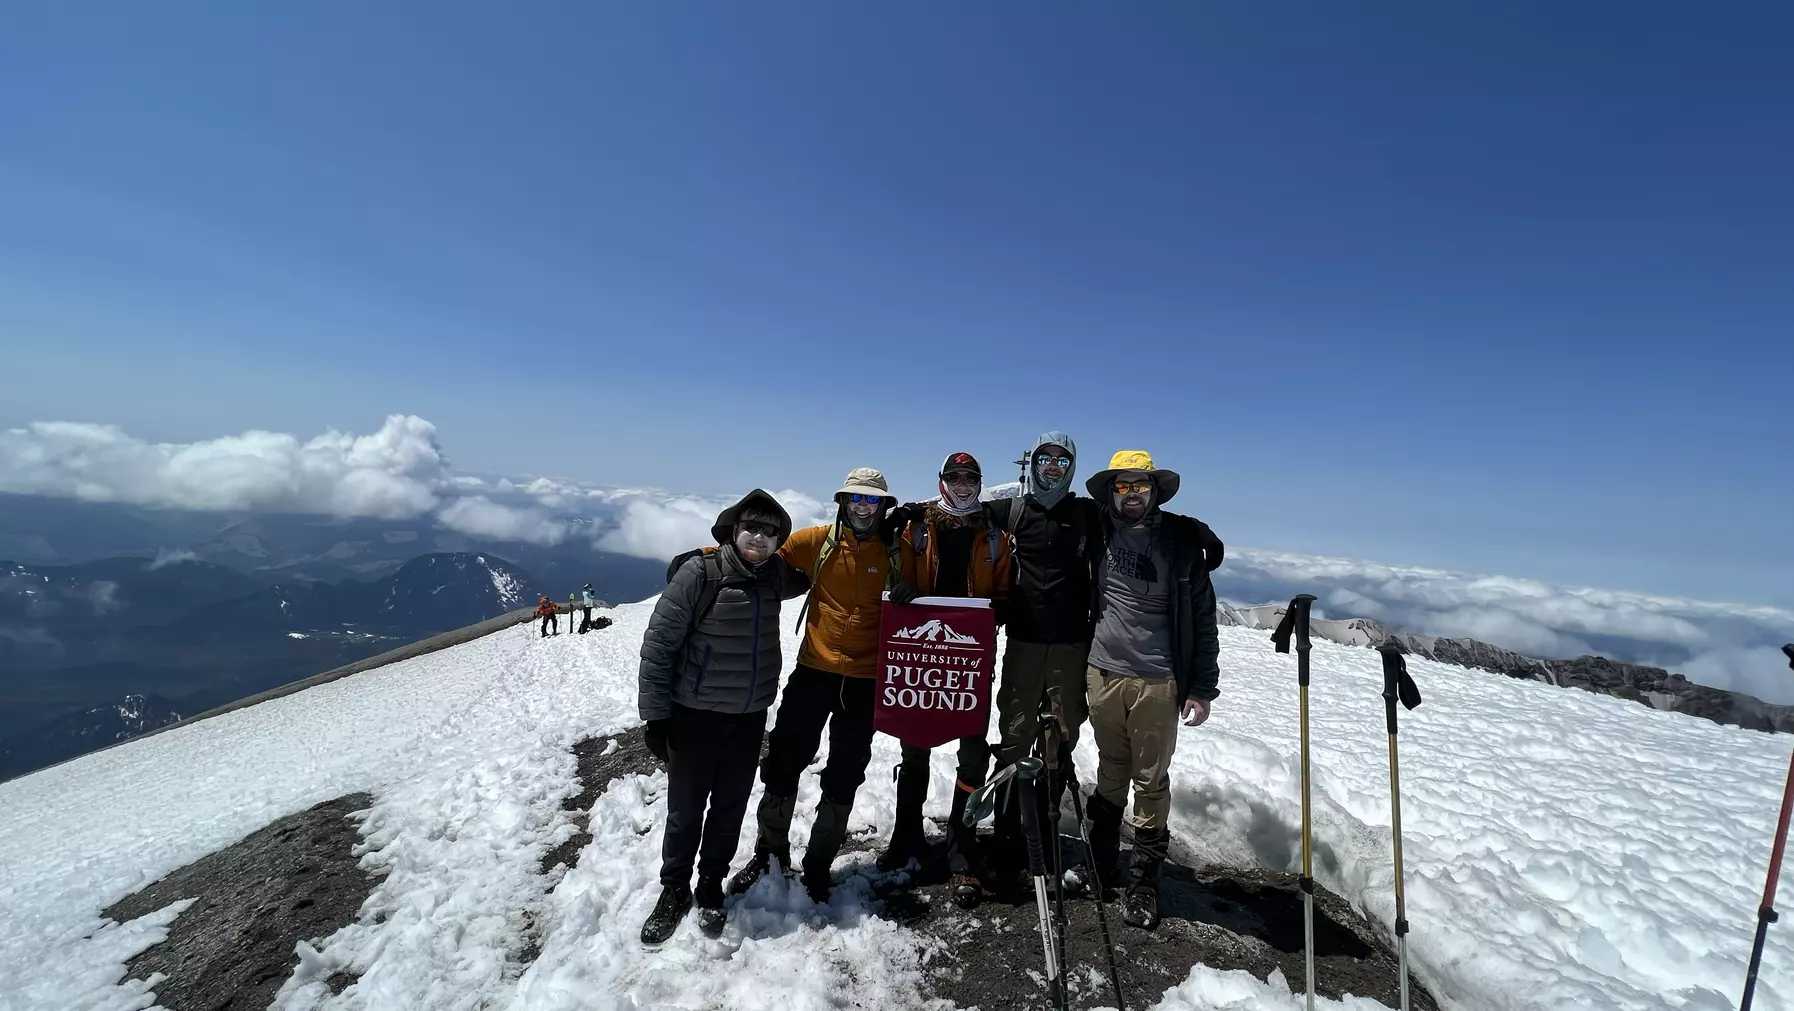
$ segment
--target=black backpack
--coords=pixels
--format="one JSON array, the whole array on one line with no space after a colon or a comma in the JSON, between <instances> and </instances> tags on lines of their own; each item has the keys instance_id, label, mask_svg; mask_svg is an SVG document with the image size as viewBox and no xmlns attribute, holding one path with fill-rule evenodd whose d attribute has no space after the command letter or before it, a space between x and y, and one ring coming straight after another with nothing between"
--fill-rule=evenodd
<instances>
[{"instance_id":1,"label":"black backpack","mask_svg":"<svg viewBox=\"0 0 1794 1011\"><path fill-rule=\"evenodd\" d=\"M724 576L717 547L713 545L683 552L673 558L668 567L666 579L669 584L685 562L695 556L702 556L704 565L703 582L696 611L692 623L691 628L694 632L714 607L720 593Z\"/></svg>"}]
</instances>

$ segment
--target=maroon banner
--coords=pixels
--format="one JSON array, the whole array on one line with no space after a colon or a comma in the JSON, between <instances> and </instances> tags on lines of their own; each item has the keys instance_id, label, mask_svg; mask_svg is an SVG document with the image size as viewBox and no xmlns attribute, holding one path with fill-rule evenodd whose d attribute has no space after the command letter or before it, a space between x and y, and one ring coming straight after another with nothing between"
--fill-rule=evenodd
<instances>
[{"instance_id":1,"label":"maroon banner","mask_svg":"<svg viewBox=\"0 0 1794 1011\"><path fill-rule=\"evenodd\" d=\"M988 600L933 597L921 597L908 605L884 601L881 617L881 656L875 696L875 729L915 746L932 748L966 736L985 735L992 696L996 635L994 613Z\"/></svg>"}]
</instances>

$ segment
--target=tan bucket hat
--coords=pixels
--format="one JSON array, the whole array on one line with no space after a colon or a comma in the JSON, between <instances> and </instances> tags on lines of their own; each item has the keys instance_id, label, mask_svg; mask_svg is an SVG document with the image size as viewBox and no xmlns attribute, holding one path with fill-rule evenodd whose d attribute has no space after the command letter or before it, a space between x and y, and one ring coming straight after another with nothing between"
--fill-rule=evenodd
<instances>
[{"instance_id":1,"label":"tan bucket hat","mask_svg":"<svg viewBox=\"0 0 1794 1011\"><path fill-rule=\"evenodd\" d=\"M845 496L852 494L867 495L876 495L888 500L893 506L896 502L896 498L890 494L885 476L877 469L866 467L853 469L847 476L843 487L835 493L835 499L838 503L843 501Z\"/></svg>"}]
</instances>

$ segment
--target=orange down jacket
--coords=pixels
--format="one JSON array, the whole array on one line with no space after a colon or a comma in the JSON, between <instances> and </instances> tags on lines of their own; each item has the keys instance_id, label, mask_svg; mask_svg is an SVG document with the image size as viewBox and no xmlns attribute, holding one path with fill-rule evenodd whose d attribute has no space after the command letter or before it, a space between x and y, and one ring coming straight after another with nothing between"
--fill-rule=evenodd
<instances>
[{"instance_id":1,"label":"orange down jacket","mask_svg":"<svg viewBox=\"0 0 1794 1011\"><path fill-rule=\"evenodd\" d=\"M1011 549L1008 537L999 533L994 539L996 557L993 562L991 555L992 540L982 517L975 517L969 525L976 526L972 547L969 585L946 587L938 583L939 515L930 507L926 519L913 520L904 530L900 541L902 565L901 578L922 595L966 596L991 599L999 614L1004 613L1011 586ZM923 545L919 554L915 547L919 539Z\"/></svg>"},{"instance_id":2,"label":"orange down jacket","mask_svg":"<svg viewBox=\"0 0 1794 1011\"><path fill-rule=\"evenodd\" d=\"M882 594L895 575L891 570L891 548L880 538L862 542L850 530L842 529L835 549L817 574L816 567L832 524L796 530L781 546L780 555L797 571L813 577L798 664L850 677L874 678L880 653L879 640Z\"/></svg>"}]
</instances>

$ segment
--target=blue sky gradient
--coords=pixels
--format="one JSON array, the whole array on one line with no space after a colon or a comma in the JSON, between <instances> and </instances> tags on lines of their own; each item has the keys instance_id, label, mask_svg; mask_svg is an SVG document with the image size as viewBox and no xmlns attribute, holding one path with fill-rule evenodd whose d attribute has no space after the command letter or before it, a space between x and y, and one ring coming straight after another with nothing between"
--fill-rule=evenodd
<instances>
[{"instance_id":1,"label":"blue sky gradient","mask_svg":"<svg viewBox=\"0 0 1794 1011\"><path fill-rule=\"evenodd\" d=\"M1042 429L1072 431L1090 469L1115 448L1145 447L1186 476L1181 505L1239 544L1686 595L1793 605L1788 383L1794 372L1793 10L1781 5L1105 5L572 4L289 7L121 4L14 11L0 48L0 427L48 418L113 423L149 441L196 441L246 429L370 431L391 411L430 418L459 468L720 493L755 484L826 492L851 465L878 465L919 498L945 452L969 449L996 475Z\"/></svg>"}]
</instances>

